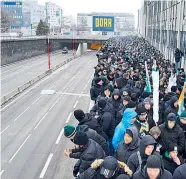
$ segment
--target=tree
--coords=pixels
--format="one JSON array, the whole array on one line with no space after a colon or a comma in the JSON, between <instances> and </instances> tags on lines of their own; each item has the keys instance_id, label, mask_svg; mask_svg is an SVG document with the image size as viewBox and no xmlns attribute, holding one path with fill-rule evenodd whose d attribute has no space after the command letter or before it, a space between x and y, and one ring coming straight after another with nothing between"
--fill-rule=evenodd
<instances>
[{"instance_id":1,"label":"tree","mask_svg":"<svg viewBox=\"0 0 186 179\"><path fill-rule=\"evenodd\" d=\"M41 19L37 27L36 31L36 35L40 36L45 35L47 35L49 31L49 28L47 24L45 23L47 22L43 22Z\"/></svg>"},{"instance_id":2,"label":"tree","mask_svg":"<svg viewBox=\"0 0 186 179\"><path fill-rule=\"evenodd\" d=\"M1 32L3 33L8 32L11 24L11 19L7 14L7 13L1 10Z\"/></svg>"}]
</instances>

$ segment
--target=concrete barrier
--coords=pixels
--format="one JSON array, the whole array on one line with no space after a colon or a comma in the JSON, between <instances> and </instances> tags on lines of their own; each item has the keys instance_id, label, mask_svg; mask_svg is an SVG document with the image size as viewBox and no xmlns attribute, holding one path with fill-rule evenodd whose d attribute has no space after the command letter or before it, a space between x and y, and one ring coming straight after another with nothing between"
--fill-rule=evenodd
<instances>
[{"instance_id":1,"label":"concrete barrier","mask_svg":"<svg viewBox=\"0 0 186 179\"><path fill-rule=\"evenodd\" d=\"M16 89L12 91L6 95L1 98L1 106L8 102L9 101L22 92L34 84L42 79L46 76L50 75L53 71L55 71L66 64L75 59L81 56L80 54L80 56L72 57L62 62L54 67L50 70L45 71L45 72L31 80L24 84L20 86Z\"/></svg>"}]
</instances>

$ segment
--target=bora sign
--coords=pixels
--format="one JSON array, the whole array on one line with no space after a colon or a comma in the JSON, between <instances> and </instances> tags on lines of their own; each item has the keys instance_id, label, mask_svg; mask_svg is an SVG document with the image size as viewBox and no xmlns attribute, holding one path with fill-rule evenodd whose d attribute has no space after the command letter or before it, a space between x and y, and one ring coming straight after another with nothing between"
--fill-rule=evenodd
<instances>
[{"instance_id":1,"label":"bora sign","mask_svg":"<svg viewBox=\"0 0 186 179\"><path fill-rule=\"evenodd\" d=\"M93 16L93 31L105 31L103 32L110 31L114 31L114 17L112 16Z\"/></svg>"}]
</instances>

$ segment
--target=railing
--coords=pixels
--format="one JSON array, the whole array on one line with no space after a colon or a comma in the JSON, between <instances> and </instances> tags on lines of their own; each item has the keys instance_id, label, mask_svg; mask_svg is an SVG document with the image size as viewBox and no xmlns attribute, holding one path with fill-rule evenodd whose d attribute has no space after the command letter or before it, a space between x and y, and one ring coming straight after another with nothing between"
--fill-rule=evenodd
<instances>
[{"instance_id":1,"label":"railing","mask_svg":"<svg viewBox=\"0 0 186 179\"><path fill-rule=\"evenodd\" d=\"M110 37L108 36L100 36L96 35L84 36L80 35L82 36L72 36L56 35L50 35L49 38L52 39L89 39L102 40L106 40ZM44 39L49 37L47 36L20 36L22 37L16 36L0 36L0 40L4 40L19 39Z\"/></svg>"}]
</instances>

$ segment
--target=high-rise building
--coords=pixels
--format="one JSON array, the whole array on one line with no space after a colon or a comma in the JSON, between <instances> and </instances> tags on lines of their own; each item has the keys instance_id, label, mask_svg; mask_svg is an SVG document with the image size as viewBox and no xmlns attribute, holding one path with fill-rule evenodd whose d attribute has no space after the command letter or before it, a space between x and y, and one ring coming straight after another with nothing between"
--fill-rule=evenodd
<instances>
[{"instance_id":1,"label":"high-rise building","mask_svg":"<svg viewBox=\"0 0 186 179\"><path fill-rule=\"evenodd\" d=\"M63 20L62 17L63 12L61 8L59 8L61 7L53 3L47 2L46 5L46 20L51 30L52 28L52 31L55 31L56 28L61 28Z\"/></svg>"},{"instance_id":2,"label":"high-rise building","mask_svg":"<svg viewBox=\"0 0 186 179\"><path fill-rule=\"evenodd\" d=\"M162 52L165 56L165 58L174 61L174 53L176 48L179 48L185 55L186 53L186 2L185 0L175 1L163 0L165 1L158 0L160 1L154 1L147 0L143 1L142 6L139 10L138 13L138 34L143 37L147 39L150 43ZM185 56L185 60L181 61L184 62L186 67L186 54Z\"/></svg>"},{"instance_id":3,"label":"high-rise building","mask_svg":"<svg viewBox=\"0 0 186 179\"><path fill-rule=\"evenodd\" d=\"M21 28L23 24L23 19L22 4L23 6L22 0L14 0L12 1L8 0L5 0L1 1L1 8L2 14L3 12L6 17L7 15L8 20L10 23L9 28L9 32L20 32L21 30Z\"/></svg>"}]
</instances>

